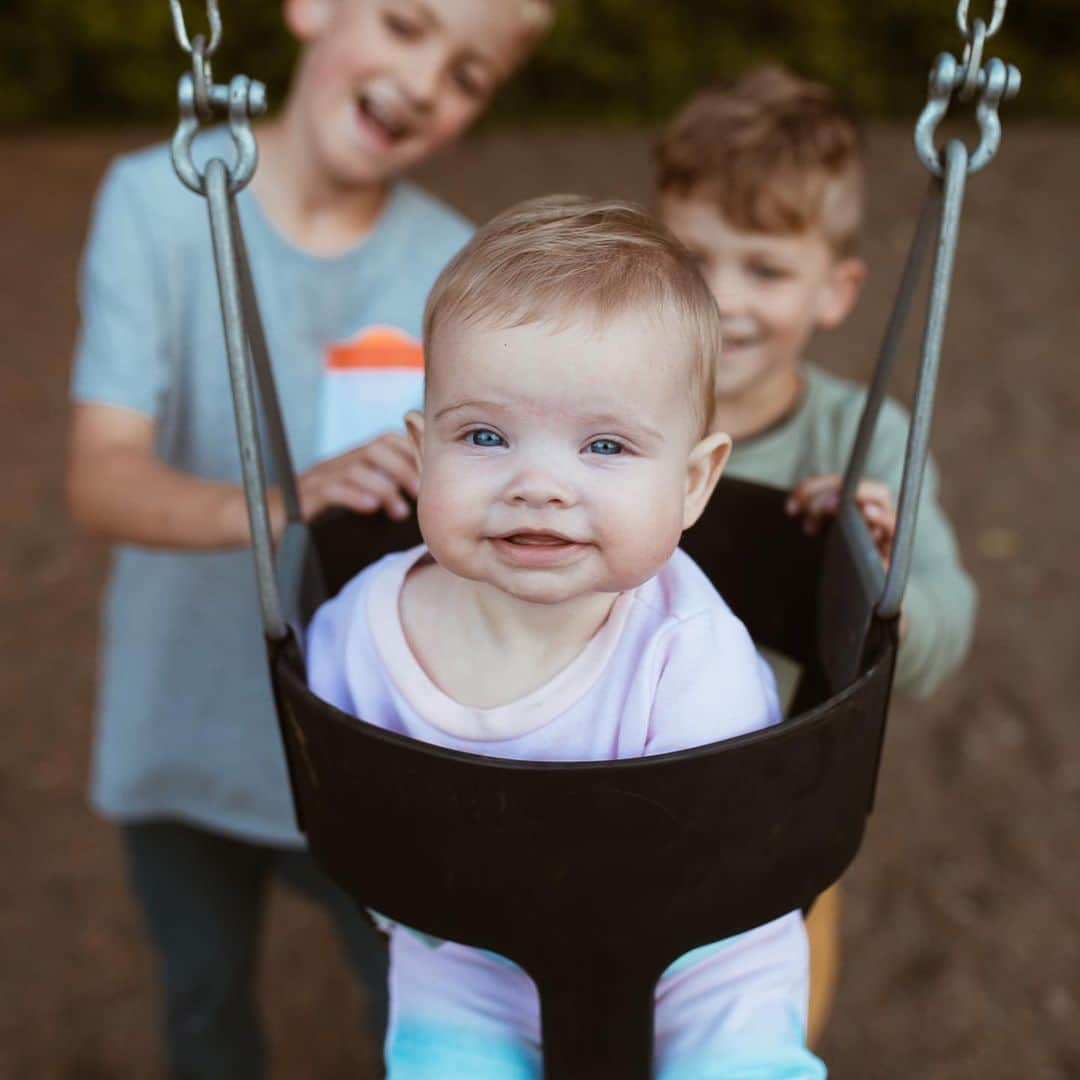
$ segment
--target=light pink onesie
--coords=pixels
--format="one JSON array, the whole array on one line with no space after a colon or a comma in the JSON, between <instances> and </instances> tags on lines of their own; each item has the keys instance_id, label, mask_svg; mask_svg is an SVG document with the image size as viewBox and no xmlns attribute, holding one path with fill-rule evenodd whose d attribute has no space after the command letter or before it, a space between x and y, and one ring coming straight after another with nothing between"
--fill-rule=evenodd
<instances>
[{"instance_id":1,"label":"light pink onesie","mask_svg":"<svg viewBox=\"0 0 1080 1080\"><path fill-rule=\"evenodd\" d=\"M506 758L540 760L604 760L657 754L711 742L779 722L773 678L746 631L692 559L678 550L651 580L617 598L608 619L576 659L543 686L513 703L492 708L468 707L450 698L425 674L408 645L399 614L400 589L410 568L428 553L423 547L388 556L362 572L316 613L308 635L309 682L313 691L334 705L383 728L445 747ZM808 950L801 915L792 913L745 934L695 950L672 965L658 984L656 1007L656 1065L663 1080L706 1080L711 1077L821 1078L825 1068L804 1047ZM391 1020L387 1040L389 1080L534 1080L540 1075L539 1012L535 986L523 970L495 954L451 942L436 943L391 923Z\"/></svg>"}]
</instances>

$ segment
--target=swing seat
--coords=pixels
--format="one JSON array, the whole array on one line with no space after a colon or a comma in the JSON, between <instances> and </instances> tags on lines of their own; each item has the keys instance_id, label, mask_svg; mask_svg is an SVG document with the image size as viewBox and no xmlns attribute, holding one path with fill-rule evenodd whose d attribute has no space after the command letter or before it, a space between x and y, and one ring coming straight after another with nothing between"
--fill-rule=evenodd
<instances>
[{"instance_id":1,"label":"swing seat","mask_svg":"<svg viewBox=\"0 0 1080 1080\"><path fill-rule=\"evenodd\" d=\"M540 992L545 1077L561 1080L646 1079L651 1071L654 984L668 964L695 947L734 935L812 903L849 865L859 846L873 797L896 646L895 619L881 620L873 613L883 582L881 567L859 516L849 506L824 536L808 537L784 511L784 492L755 484L726 479L682 547L698 562L758 643L789 656L804 668L792 718L777 726L709 745L649 758L585 763L521 762L450 751L376 728L325 703L306 688L301 651L293 635L267 645L297 814L315 859L356 901L426 933L498 952L527 969ZM415 523L337 513L312 528L313 550L329 595L382 554L420 542Z\"/></svg>"}]
</instances>

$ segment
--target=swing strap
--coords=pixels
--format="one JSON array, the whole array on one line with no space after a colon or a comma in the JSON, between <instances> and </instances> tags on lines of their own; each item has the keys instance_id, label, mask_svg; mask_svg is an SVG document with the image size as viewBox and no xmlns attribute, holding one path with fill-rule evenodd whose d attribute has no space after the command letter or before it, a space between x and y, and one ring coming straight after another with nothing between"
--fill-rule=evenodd
<instances>
[{"instance_id":1,"label":"swing strap","mask_svg":"<svg viewBox=\"0 0 1080 1080\"><path fill-rule=\"evenodd\" d=\"M920 277L935 236L931 283L910 427L907 439L892 556L874 613L884 621L899 615L911 563L918 506L925 471L935 395L967 175L984 167L996 153L1002 132L997 107L1020 90L1020 71L995 58L981 64L984 43L1001 25L1007 0L996 0L989 27L979 17L968 23L969 0L958 0L957 21L967 42L961 62L946 52L938 56L930 73L928 101L915 127L915 150L932 176L879 354L844 478L838 518L840 527L856 537L864 572L879 580L882 572L854 499L866 462ZM192 56L192 72L181 75L178 91L180 121L172 142L173 164L183 184L207 199L264 632L271 642L283 642L288 632L276 576L253 372L271 457L290 523L302 520L295 472L282 417L235 199L254 174L258 153L249 121L266 110L265 87L239 74L226 87L213 84L209 60L222 35L217 0L206 0L211 39L198 35L189 41L179 0L169 0L178 41ZM953 100L976 94L980 141L972 153L955 137L939 151L933 142L936 130ZM202 120L225 111L235 153L232 165L214 157L201 172L192 159L192 143Z\"/></svg>"},{"instance_id":2,"label":"swing strap","mask_svg":"<svg viewBox=\"0 0 1080 1080\"><path fill-rule=\"evenodd\" d=\"M910 425L906 444L893 548L876 614L882 620L898 617L910 569L918 509L927 460L930 430L967 176L984 167L997 152L1002 132L997 107L1020 91L1020 71L995 57L979 68L984 41L1000 27L1007 0L996 0L989 30L978 17L969 29L967 22L968 0L960 0L956 19L968 42L961 64L950 53L939 54L930 73L928 101L915 126L916 152L931 176L868 392L843 482L839 515L842 528L864 530L853 498L861 480L920 278L936 235L930 289ZM933 138L954 97L962 98L976 89L981 95L975 111L981 138L971 155L961 140L951 138L939 152ZM860 550L871 552L873 546L863 543Z\"/></svg>"},{"instance_id":3,"label":"swing strap","mask_svg":"<svg viewBox=\"0 0 1080 1080\"><path fill-rule=\"evenodd\" d=\"M238 74L226 87L213 84L210 57L220 42L222 26L217 0L207 0L207 16L211 34L209 42L200 34L189 40L180 0L169 0L179 46L192 55L192 72L181 75L178 88L180 120L171 144L171 155L178 177L191 191L206 197L224 327L224 333L264 634L273 641L283 641L288 632L277 582L259 423L260 410L275 477L281 490L287 523L303 522L297 482L235 197L251 180L259 158L250 120L266 112L265 86ZM201 172L192 158L192 145L203 120L211 120L218 111L225 111L235 156L231 166L215 156ZM258 392L258 406L252 386L252 372Z\"/></svg>"}]
</instances>

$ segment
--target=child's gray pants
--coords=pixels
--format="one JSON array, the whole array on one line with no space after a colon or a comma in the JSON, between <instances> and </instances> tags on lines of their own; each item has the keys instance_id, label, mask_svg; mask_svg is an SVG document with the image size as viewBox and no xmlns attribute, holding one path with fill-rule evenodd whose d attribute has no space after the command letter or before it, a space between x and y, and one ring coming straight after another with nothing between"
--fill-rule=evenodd
<instances>
[{"instance_id":1,"label":"child's gray pants","mask_svg":"<svg viewBox=\"0 0 1080 1080\"><path fill-rule=\"evenodd\" d=\"M162 987L165 1049L174 1080L261 1080L265 1073L263 1039L253 1000L253 981L258 937L267 885L272 876L279 879L325 909L341 935L351 965L367 994L367 1022L381 1062L387 1011L387 951L382 937L349 898L323 874L307 852L248 843L175 822L159 822L123 826L130 878L156 953Z\"/></svg>"}]
</instances>

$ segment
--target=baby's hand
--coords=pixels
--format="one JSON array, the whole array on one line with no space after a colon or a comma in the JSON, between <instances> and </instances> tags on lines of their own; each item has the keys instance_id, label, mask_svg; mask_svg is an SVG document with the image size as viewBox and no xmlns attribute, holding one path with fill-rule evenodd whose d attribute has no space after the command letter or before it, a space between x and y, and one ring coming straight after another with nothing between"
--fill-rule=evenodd
<instances>
[{"instance_id":1,"label":"baby's hand","mask_svg":"<svg viewBox=\"0 0 1080 1080\"><path fill-rule=\"evenodd\" d=\"M804 530L809 534L817 533L826 520L837 513L843 478L832 473L804 478L793 488L785 507L788 514L802 517ZM855 490L855 502L865 522L883 563L888 566L896 524L896 514L889 488L883 483L872 480L862 480Z\"/></svg>"},{"instance_id":2,"label":"baby's hand","mask_svg":"<svg viewBox=\"0 0 1080 1080\"><path fill-rule=\"evenodd\" d=\"M402 520L411 513L405 494L415 499L419 488L419 476L411 446L406 436L399 433L388 433L358 447L316 464L298 478L302 517L308 522L330 507L341 507L362 513L373 513L381 508L393 519Z\"/></svg>"}]
</instances>

